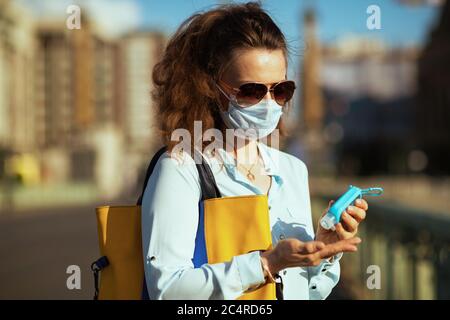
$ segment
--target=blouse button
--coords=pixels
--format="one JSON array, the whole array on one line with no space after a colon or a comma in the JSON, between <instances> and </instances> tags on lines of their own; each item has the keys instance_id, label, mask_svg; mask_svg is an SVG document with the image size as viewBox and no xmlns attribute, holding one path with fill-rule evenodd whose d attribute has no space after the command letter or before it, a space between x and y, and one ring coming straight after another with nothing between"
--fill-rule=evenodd
<instances>
[{"instance_id":1,"label":"blouse button","mask_svg":"<svg viewBox=\"0 0 450 320\"><path fill-rule=\"evenodd\" d=\"M280 240L284 240L285 238L284 234L281 234L279 237Z\"/></svg>"}]
</instances>

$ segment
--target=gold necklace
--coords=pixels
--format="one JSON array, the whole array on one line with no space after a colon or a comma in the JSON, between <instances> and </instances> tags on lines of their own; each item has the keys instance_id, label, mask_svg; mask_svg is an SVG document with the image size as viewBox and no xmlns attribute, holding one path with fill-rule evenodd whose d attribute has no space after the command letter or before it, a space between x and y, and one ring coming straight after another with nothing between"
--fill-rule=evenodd
<instances>
[{"instance_id":1,"label":"gold necklace","mask_svg":"<svg viewBox=\"0 0 450 320\"><path fill-rule=\"evenodd\" d=\"M234 151L236 158L236 162L238 166L240 166L247 171L246 177L251 181L253 182L255 180L255 176L251 171L255 165L259 162L259 153L257 159L254 164L252 164L250 168L247 168L241 164L240 165L237 161L237 154L235 150Z\"/></svg>"},{"instance_id":2,"label":"gold necklace","mask_svg":"<svg viewBox=\"0 0 450 320\"><path fill-rule=\"evenodd\" d=\"M249 180L253 182L255 180L255 176L251 171L256 164L257 162L255 163L248 169L242 165L241 164L237 164L239 165L247 171L247 174L246 175Z\"/></svg>"}]
</instances>

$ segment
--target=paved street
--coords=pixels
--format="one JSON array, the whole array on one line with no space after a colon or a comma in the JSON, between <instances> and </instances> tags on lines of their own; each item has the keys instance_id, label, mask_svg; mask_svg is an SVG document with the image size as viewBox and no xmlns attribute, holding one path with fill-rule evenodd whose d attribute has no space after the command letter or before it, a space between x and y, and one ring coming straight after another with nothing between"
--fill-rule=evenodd
<instances>
[{"instance_id":1,"label":"paved street","mask_svg":"<svg viewBox=\"0 0 450 320\"><path fill-rule=\"evenodd\" d=\"M77 208L44 210L29 212L22 212L7 216L0 211L0 233L1 237L0 248L0 299L91 299L93 294L93 278L90 271L90 264L98 255L98 248L94 205ZM80 265L82 275L81 290L67 290L66 285L66 269L68 265Z\"/></svg>"}]
</instances>

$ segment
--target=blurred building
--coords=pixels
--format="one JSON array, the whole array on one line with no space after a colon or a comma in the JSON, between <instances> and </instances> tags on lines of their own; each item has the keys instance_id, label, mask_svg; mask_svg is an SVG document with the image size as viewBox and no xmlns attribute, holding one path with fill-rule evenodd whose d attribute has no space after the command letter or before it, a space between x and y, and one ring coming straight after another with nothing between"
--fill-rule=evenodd
<instances>
[{"instance_id":1,"label":"blurred building","mask_svg":"<svg viewBox=\"0 0 450 320\"><path fill-rule=\"evenodd\" d=\"M389 48L380 40L357 37L345 37L332 44L318 46L314 36L314 19L310 11L305 15L306 45L302 70L301 112L300 125L295 141L290 143L290 151L305 159L314 174L325 174L334 172L338 174L366 174L407 173L424 169L410 163L410 159L416 147L413 134L414 120L415 96L417 89L417 62L420 51L416 48Z\"/></svg>"},{"instance_id":2,"label":"blurred building","mask_svg":"<svg viewBox=\"0 0 450 320\"><path fill-rule=\"evenodd\" d=\"M421 47L392 47L375 37L347 35L332 43L320 44L317 38L317 28L313 10L307 9L303 14L305 49L301 64L300 120L298 130L289 143L289 151L305 160L314 174L327 173L371 175L375 174L448 173L450 156L450 113L448 96L450 80L446 67L449 63L449 1L443 7L440 21L431 33L427 46L421 54Z\"/></svg>"},{"instance_id":3,"label":"blurred building","mask_svg":"<svg viewBox=\"0 0 450 320\"><path fill-rule=\"evenodd\" d=\"M53 22L39 22L36 29L37 44L36 65L36 87L37 91L36 108L38 112L37 125L37 135L40 147L44 148L57 147L62 147L73 143L74 125L75 114L73 100L75 96L73 82L72 50L67 30L61 27L61 21Z\"/></svg>"},{"instance_id":4,"label":"blurred building","mask_svg":"<svg viewBox=\"0 0 450 320\"><path fill-rule=\"evenodd\" d=\"M95 152L87 140L90 132L95 125L96 104L94 39L90 24L84 18L81 30L70 30L65 27L65 21L61 19L53 20L40 20L36 22L36 38L37 42L36 65L36 84L38 95L36 101L36 107L38 111L37 124L37 134L40 150L39 155L42 163L43 179L48 182L62 182L73 178L83 181L93 181L94 173Z\"/></svg>"},{"instance_id":5,"label":"blurred building","mask_svg":"<svg viewBox=\"0 0 450 320\"><path fill-rule=\"evenodd\" d=\"M418 65L418 102L416 106L414 136L417 143L417 147L423 154L426 163L425 172L436 175L450 174L450 58L450 2L446 1L441 12L440 18L436 25L431 32L425 48L422 53Z\"/></svg>"},{"instance_id":6,"label":"blurred building","mask_svg":"<svg viewBox=\"0 0 450 320\"><path fill-rule=\"evenodd\" d=\"M65 13L60 16L32 15L27 13L26 8L10 0L0 0L0 150L1 158L9 157L7 153L30 154L38 160L42 182L95 182L104 189L118 189L112 184L119 184L122 172L134 178L142 174L142 166L147 163L158 142L157 129L154 120L154 106L151 99L153 66L161 59L166 42L166 36L159 32L146 30L132 32L121 38L108 38L96 25L95 17L82 14L81 29L69 30L66 26ZM113 181L112 176L119 177L119 181ZM130 184L137 179L129 178ZM4 159L0 159L0 164L5 163ZM310 107L311 112L318 108Z\"/></svg>"},{"instance_id":7,"label":"blurred building","mask_svg":"<svg viewBox=\"0 0 450 320\"><path fill-rule=\"evenodd\" d=\"M141 30L129 33L120 39L119 44L120 67L118 68L120 85L120 103L123 108L120 118L124 140L127 147L126 160L123 164L125 174L122 183L128 195L133 199L141 187L147 166L159 143L159 138L157 132L157 125L154 121L155 117L155 109L151 98L152 84L152 71L155 64L161 59L166 42L165 36L158 32Z\"/></svg>"},{"instance_id":8,"label":"blurred building","mask_svg":"<svg viewBox=\"0 0 450 320\"><path fill-rule=\"evenodd\" d=\"M35 40L33 32L33 21L28 11L15 5L11 0L0 0L0 149L6 149L16 152L24 152L36 148L35 123L36 110L34 106L35 92L34 82Z\"/></svg>"},{"instance_id":9,"label":"blurred building","mask_svg":"<svg viewBox=\"0 0 450 320\"><path fill-rule=\"evenodd\" d=\"M141 31L143 32L134 32L127 35L120 41L120 46L122 62L123 90L123 104L126 111L125 115L125 132L127 143L134 151L148 155L149 150L156 138L154 124L154 109L151 101L152 79L152 71L154 66L161 58L165 45L165 38L161 33Z\"/></svg>"},{"instance_id":10,"label":"blurred building","mask_svg":"<svg viewBox=\"0 0 450 320\"><path fill-rule=\"evenodd\" d=\"M35 16L28 14L25 8L9 0L0 0L0 173L5 172L5 162L15 154L35 158L42 182L57 183L80 182L95 183L103 195L111 198L121 192L120 188L132 188L138 175L142 175L142 165L147 162L157 139L153 122L153 107L151 97L153 67L161 58L165 44L165 36L159 32L143 31L132 32L121 38L111 38L96 25L95 17L88 16L83 12L81 19L81 28L71 30L66 27L65 14L58 16ZM20 166L8 166L15 169Z\"/></svg>"},{"instance_id":11,"label":"blurred building","mask_svg":"<svg viewBox=\"0 0 450 320\"><path fill-rule=\"evenodd\" d=\"M290 142L290 151L305 160L313 174L365 174L406 173L410 172L408 156L414 151L413 127L416 85L417 63L419 52L418 48L389 48L380 40L362 37L348 36L326 45L319 44L313 10L309 9L304 13L305 49L301 73L302 79L300 123L295 140Z\"/></svg>"},{"instance_id":12,"label":"blurred building","mask_svg":"<svg viewBox=\"0 0 450 320\"><path fill-rule=\"evenodd\" d=\"M95 77L94 81L95 85L95 113L96 125L107 124L116 126L119 130L123 130L124 126L123 92L122 63L119 48L117 41L103 37L98 35L94 35L94 73Z\"/></svg>"},{"instance_id":13,"label":"blurred building","mask_svg":"<svg viewBox=\"0 0 450 320\"><path fill-rule=\"evenodd\" d=\"M405 173L411 172L408 166L408 155L414 148L414 139L412 135L414 102L416 87L416 65L419 51L415 48L387 48L381 40L349 37L323 48L322 55L321 81L327 108L324 135L335 151L333 160L336 164L338 173L349 174L372 174Z\"/></svg>"},{"instance_id":14,"label":"blurred building","mask_svg":"<svg viewBox=\"0 0 450 320\"><path fill-rule=\"evenodd\" d=\"M304 17L304 24L306 47L302 67L302 79L301 83L303 84L301 94L302 108L303 106L301 124L307 133L314 132L320 132L323 125L324 109L321 89L320 84L321 79L320 76L321 51L319 41L316 32L316 20L314 11L310 9L305 12Z\"/></svg>"},{"instance_id":15,"label":"blurred building","mask_svg":"<svg viewBox=\"0 0 450 320\"><path fill-rule=\"evenodd\" d=\"M47 180L66 180L84 182L96 182L104 194L116 194L120 183L121 171L121 160L127 152L122 150L123 141L123 105L121 99L121 68L118 41L105 37L88 18L83 18L81 29L70 30L65 27L64 21L38 21L36 31L38 44L37 75L36 81L39 93L38 106L39 112L38 123L39 129L38 135L42 149L40 153ZM116 168L109 168L108 163L115 164Z\"/></svg>"},{"instance_id":16,"label":"blurred building","mask_svg":"<svg viewBox=\"0 0 450 320\"><path fill-rule=\"evenodd\" d=\"M324 124L325 109L322 92L320 75L321 65L321 47L317 35L317 31L315 11L309 7L303 14L303 26L305 41L305 50L303 60L301 63L300 81L301 85L301 90L299 90L301 105L299 116L300 116L296 133L288 143L289 151L304 160L313 174L322 173L327 173L332 169L331 164L328 160L329 156L329 151L325 140L322 133Z\"/></svg>"},{"instance_id":17,"label":"blurred building","mask_svg":"<svg viewBox=\"0 0 450 320\"><path fill-rule=\"evenodd\" d=\"M355 99L369 96L381 100L387 100L404 96L409 96L416 91L416 62L418 55L418 50L414 48L396 49L389 49L380 39L369 39L360 37L348 36L329 46L324 46L322 54L321 83L324 90L338 94L344 95L350 99Z\"/></svg>"},{"instance_id":18,"label":"blurred building","mask_svg":"<svg viewBox=\"0 0 450 320\"><path fill-rule=\"evenodd\" d=\"M36 29L36 34L38 43L36 64L37 68L37 77L36 82L39 94L37 105L39 112L39 139L41 147L75 146L84 143L85 135L100 121L113 121L114 86L115 46L102 38L93 30L87 20L84 20L80 30L69 30L65 28L64 21L38 21Z\"/></svg>"}]
</instances>

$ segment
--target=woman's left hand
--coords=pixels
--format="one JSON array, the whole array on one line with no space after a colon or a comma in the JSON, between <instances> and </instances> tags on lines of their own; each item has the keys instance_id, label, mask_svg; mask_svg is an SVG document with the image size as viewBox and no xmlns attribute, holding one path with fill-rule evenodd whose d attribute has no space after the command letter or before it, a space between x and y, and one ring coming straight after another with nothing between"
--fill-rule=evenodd
<instances>
[{"instance_id":1,"label":"woman's left hand","mask_svg":"<svg viewBox=\"0 0 450 320\"><path fill-rule=\"evenodd\" d=\"M324 242L326 244L333 243L341 240L353 238L357 233L359 224L365 219L368 208L368 203L363 199L357 199L354 205L350 206L342 213L340 222L335 225L335 230L327 230L322 227L319 222L315 240ZM323 217L327 212L333 202L334 201L330 201L328 207L321 216Z\"/></svg>"}]
</instances>

